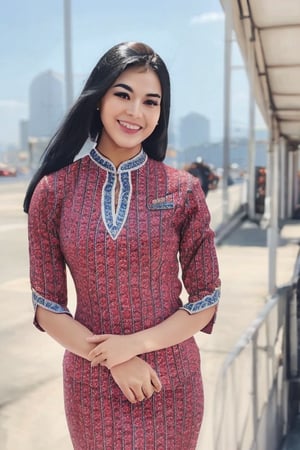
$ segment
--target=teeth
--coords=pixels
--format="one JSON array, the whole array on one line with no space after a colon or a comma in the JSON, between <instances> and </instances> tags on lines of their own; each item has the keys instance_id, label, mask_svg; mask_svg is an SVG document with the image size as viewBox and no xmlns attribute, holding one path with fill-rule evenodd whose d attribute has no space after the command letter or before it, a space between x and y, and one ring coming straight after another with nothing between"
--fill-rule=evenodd
<instances>
[{"instance_id":1,"label":"teeth","mask_svg":"<svg viewBox=\"0 0 300 450\"><path fill-rule=\"evenodd\" d=\"M125 127L132 130L138 130L140 127L139 126L127 123L128 122L119 121L120 124Z\"/></svg>"}]
</instances>

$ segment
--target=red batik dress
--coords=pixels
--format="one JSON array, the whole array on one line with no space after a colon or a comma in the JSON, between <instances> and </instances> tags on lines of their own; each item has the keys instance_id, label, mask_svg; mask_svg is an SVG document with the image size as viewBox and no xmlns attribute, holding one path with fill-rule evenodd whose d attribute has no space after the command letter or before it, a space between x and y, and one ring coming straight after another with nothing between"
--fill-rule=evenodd
<instances>
[{"instance_id":1,"label":"red batik dress","mask_svg":"<svg viewBox=\"0 0 300 450\"><path fill-rule=\"evenodd\" d=\"M74 318L96 334L129 334L157 325L180 308L184 308L191 315L218 303L220 282L213 233L209 226L210 217L199 181L186 172L177 170L150 158L142 151L134 158L122 163L117 170L112 163L93 148L89 155L42 179L34 191L29 212L30 272L34 307L39 306L59 314L71 314L67 306L66 265L69 269L76 287L77 303ZM163 385L162 392L134 405L129 402L115 383L107 368L99 366L92 368L90 362L68 351L64 355L64 388L66 416L74 450L142 450L190 450L195 449L203 413L203 396L199 350L193 337L182 343L163 350L141 355L157 372ZM188 293L188 301L184 306L180 297L182 287L181 278ZM213 320L203 331L211 332Z\"/></svg>"}]
</instances>

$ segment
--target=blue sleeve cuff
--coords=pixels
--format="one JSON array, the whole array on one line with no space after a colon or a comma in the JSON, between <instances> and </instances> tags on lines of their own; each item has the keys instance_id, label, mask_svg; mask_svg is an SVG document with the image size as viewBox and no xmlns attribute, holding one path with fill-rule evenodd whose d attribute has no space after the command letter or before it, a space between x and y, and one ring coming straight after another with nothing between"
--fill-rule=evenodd
<instances>
[{"instance_id":1,"label":"blue sleeve cuff","mask_svg":"<svg viewBox=\"0 0 300 450\"><path fill-rule=\"evenodd\" d=\"M220 288L218 288L210 295L208 295L201 299L195 302L191 302L186 304L181 307L180 308L180 309L184 309L186 311L190 314L194 314L218 304L220 297Z\"/></svg>"},{"instance_id":2,"label":"blue sleeve cuff","mask_svg":"<svg viewBox=\"0 0 300 450\"><path fill-rule=\"evenodd\" d=\"M34 322L33 322L36 327L42 331L44 331L40 326L37 321L36 318L36 312L37 306L40 306L45 309L54 313L63 314L67 314L71 316L72 318L72 315L68 308L61 305L44 297L39 294L34 290L32 290L32 301L34 309Z\"/></svg>"}]
</instances>

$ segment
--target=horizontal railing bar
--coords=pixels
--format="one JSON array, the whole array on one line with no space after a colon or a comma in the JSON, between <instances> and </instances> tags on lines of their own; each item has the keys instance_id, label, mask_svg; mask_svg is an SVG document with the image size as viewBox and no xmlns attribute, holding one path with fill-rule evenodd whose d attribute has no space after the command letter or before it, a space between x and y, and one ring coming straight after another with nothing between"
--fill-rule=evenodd
<instances>
[{"instance_id":1,"label":"horizontal railing bar","mask_svg":"<svg viewBox=\"0 0 300 450\"><path fill-rule=\"evenodd\" d=\"M234 361L239 355L249 344L254 338L254 337L258 332L260 328L263 324L271 311L277 304L281 296L275 295L269 299L258 316L256 318L241 337L235 346L233 350L229 354L225 360L219 376L223 378L225 373Z\"/></svg>"}]
</instances>

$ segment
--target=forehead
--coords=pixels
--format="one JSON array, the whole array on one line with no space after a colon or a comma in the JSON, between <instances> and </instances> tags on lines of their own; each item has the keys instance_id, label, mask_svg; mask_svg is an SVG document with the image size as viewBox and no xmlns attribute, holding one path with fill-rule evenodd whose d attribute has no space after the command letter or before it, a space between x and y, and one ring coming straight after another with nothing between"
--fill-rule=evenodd
<instances>
[{"instance_id":1,"label":"forehead","mask_svg":"<svg viewBox=\"0 0 300 450\"><path fill-rule=\"evenodd\" d=\"M141 88L146 91L161 94L161 86L160 81L157 74L150 68L143 66L141 67L131 67L125 70L116 80L113 85L120 83L128 84L127 85L134 89Z\"/></svg>"}]
</instances>

